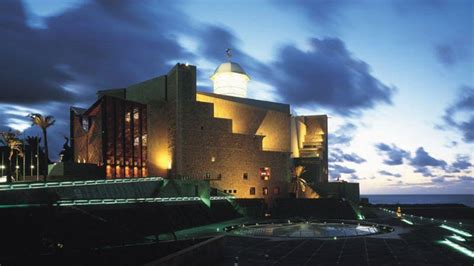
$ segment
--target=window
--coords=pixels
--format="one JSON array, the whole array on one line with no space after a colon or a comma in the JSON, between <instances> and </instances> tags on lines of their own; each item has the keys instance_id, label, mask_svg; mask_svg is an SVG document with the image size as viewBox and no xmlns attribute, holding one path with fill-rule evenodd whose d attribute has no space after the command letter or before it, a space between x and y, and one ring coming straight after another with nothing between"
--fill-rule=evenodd
<instances>
[{"instance_id":1,"label":"window","mask_svg":"<svg viewBox=\"0 0 474 266\"><path fill-rule=\"evenodd\" d=\"M219 179L219 181L222 177L222 175L220 174L218 174L217 179Z\"/></svg>"},{"instance_id":2,"label":"window","mask_svg":"<svg viewBox=\"0 0 474 266\"><path fill-rule=\"evenodd\" d=\"M133 118L134 120L138 120L139 118L139 110L138 108L134 108L133 111Z\"/></svg>"},{"instance_id":3,"label":"window","mask_svg":"<svg viewBox=\"0 0 474 266\"><path fill-rule=\"evenodd\" d=\"M268 167L262 167L264 168L260 168L260 176L262 180L269 180L270 176L270 168Z\"/></svg>"},{"instance_id":4,"label":"window","mask_svg":"<svg viewBox=\"0 0 474 266\"><path fill-rule=\"evenodd\" d=\"M204 126L199 127L202 129L200 130L204 130Z\"/></svg>"},{"instance_id":5,"label":"window","mask_svg":"<svg viewBox=\"0 0 474 266\"><path fill-rule=\"evenodd\" d=\"M224 193L227 193L227 190L223 190Z\"/></svg>"},{"instance_id":6,"label":"window","mask_svg":"<svg viewBox=\"0 0 474 266\"><path fill-rule=\"evenodd\" d=\"M237 194L237 190L233 190L234 195L236 192Z\"/></svg>"},{"instance_id":7,"label":"window","mask_svg":"<svg viewBox=\"0 0 474 266\"><path fill-rule=\"evenodd\" d=\"M85 116L87 117L82 117L81 123L82 125L82 127L84 131L88 131L89 129L89 117Z\"/></svg>"},{"instance_id":8,"label":"window","mask_svg":"<svg viewBox=\"0 0 474 266\"><path fill-rule=\"evenodd\" d=\"M250 187L250 195L255 195L256 191L255 187Z\"/></svg>"},{"instance_id":9,"label":"window","mask_svg":"<svg viewBox=\"0 0 474 266\"><path fill-rule=\"evenodd\" d=\"M274 193L275 195L279 195L280 193L280 187L275 187L274 189Z\"/></svg>"},{"instance_id":10,"label":"window","mask_svg":"<svg viewBox=\"0 0 474 266\"><path fill-rule=\"evenodd\" d=\"M268 195L268 188L267 187L263 187L262 191L263 195Z\"/></svg>"},{"instance_id":11,"label":"window","mask_svg":"<svg viewBox=\"0 0 474 266\"><path fill-rule=\"evenodd\" d=\"M210 179L211 177L211 175L208 171L205 175L206 179Z\"/></svg>"},{"instance_id":12,"label":"window","mask_svg":"<svg viewBox=\"0 0 474 266\"><path fill-rule=\"evenodd\" d=\"M198 185L195 185L195 195L196 197L199 196L199 189Z\"/></svg>"},{"instance_id":13,"label":"window","mask_svg":"<svg viewBox=\"0 0 474 266\"><path fill-rule=\"evenodd\" d=\"M243 178L244 180L248 180L248 173L243 173Z\"/></svg>"},{"instance_id":14,"label":"window","mask_svg":"<svg viewBox=\"0 0 474 266\"><path fill-rule=\"evenodd\" d=\"M211 158L211 162L215 162L216 159L213 155Z\"/></svg>"}]
</instances>

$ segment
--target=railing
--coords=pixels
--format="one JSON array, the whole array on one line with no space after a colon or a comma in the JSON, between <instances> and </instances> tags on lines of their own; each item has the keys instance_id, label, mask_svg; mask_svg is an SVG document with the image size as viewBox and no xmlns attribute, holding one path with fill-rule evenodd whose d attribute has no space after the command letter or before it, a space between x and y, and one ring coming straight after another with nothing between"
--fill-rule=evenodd
<instances>
[{"instance_id":1,"label":"railing","mask_svg":"<svg viewBox=\"0 0 474 266\"><path fill-rule=\"evenodd\" d=\"M175 202L188 202L193 201L197 202L203 200L199 197L158 197L154 198L129 198L107 199L91 199L69 200L59 200L52 205L61 206L74 206L97 205L103 205L126 204L142 203ZM29 204L12 204L0 205L0 209L3 208L18 208L35 207L48 206L48 204L38 203L33 203ZM212 201L223 200L227 200L234 199L234 196L211 196L210 199Z\"/></svg>"},{"instance_id":2,"label":"railing","mask_svg":"<svg viewBox=\"0 0 474 266\"><path fill-rule=\"evenodd\" d=\"M144 178L136 178L118 179L96 180L74 181L50 182L23 183L21 184L6 184L0 185L0 191L11 190L30 189L47 188L62 187L83 186L92 185L107 184L130 183L156 181L164 180L162 177L148 177Z\"/></svg>"}]
</instances>

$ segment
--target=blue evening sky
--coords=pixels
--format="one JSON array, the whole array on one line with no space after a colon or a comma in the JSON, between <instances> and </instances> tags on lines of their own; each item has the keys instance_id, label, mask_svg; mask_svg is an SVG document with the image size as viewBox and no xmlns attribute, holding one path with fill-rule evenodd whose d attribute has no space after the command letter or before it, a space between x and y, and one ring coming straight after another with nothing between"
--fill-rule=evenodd
<instances>
[{"instance_id":1,"label":"blue evening sky","mask_svg":"<svg viewBox=\"0 0 474 266\"><path fill-rule=\"evenodd\" d=\"M114 50L119 46L127 45L130 37L141 43L150 41L150 45L133 44L129 49L137 49L113 60L122 65L115 73L132 73L125 81L133 83L163 73L166 65L180 61L196 65L199 73L198 84L203 90L208 90L212 83L207 79L220 61L225 61L224 49L230 46L236 51L233 60L241 64L252 78L249 87L250 97L291 103L293 112L299 114L314 114L327 113L330 117L330 167L332 180L339 179L361 183L361 193L467 193L474 194L474 74L474 3L468 0L358 1L305 1L261 0L229 1L206 0L186 1L127 1L133 8L86 0L23 0L28 30L25 36L38 35L48 44L60 47L69 44L71 48L64 53L83 53L79 47L95 47L107 43L103 51ZM60 85L63 90L71 92L81 90L89 92L104 88L96 86L116 86L121 79L103 82L86 70L76 57L59 54L60 59L50 64L70 74ZM22 118L9 116L12 112L23 113L35 108L40 109L43 104L32 101L30 105L21 101L0 100L0 115L9 121L6 125L24 130L27 126ZM86 105L93 101L93 97L74 100L49 99L51 113L65 107L61 103ZM141 77L138 56L152 61L155 55L157 61L148 68L157 66L157 70L150 69ZM67 119L57 126L57 136L67 131ZM87 37L87 29L91 24L101 34ZM100 62L89 67L97 66L99 74L103 67ZM75 31L85 37L74 39ZM112 39L120 42L108 43Z\"/></svg>"}]
</instances>

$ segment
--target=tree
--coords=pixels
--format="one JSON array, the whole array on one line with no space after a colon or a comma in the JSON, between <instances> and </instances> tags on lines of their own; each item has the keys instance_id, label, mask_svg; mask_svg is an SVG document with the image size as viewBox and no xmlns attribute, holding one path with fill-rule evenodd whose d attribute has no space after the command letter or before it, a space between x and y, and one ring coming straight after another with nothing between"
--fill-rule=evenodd
<instances>
[{"instance_id":1,"label":"tree","mask_svg":"<svg viewBox=\"0 0 474 266\"><path fill-rule=\"evenodd\" d=\"M293 173L293 177L291 183L291 191L290 193L294 195L297 199L298 197L298 193L300 190L305 193L307 184L306 180L301 177L301 176L305 171L305 170L304 166L296 166L294 169Z\"/></svg>"},{"instance_id":2,"label":"tree","mask_svg":"<svg viewBox=\"0 0 474 266\"><path fill-rule=\"evenodd\" d=\"M44 146L45 152L45 156L44 158L45 164L44 181L46 182L47 178L49 159L48 145L47 136L47 130L50 126L54 125L55 121L56 121L53 116L44 116L38 113L33 113L29 115L30 120L31 118L32 124L37 126L42 130L43 136Z\"/></svg>"},{"instance_id":3,"label":"tree","mask_svg":"<svg viewBox=\"0 0 474 266\"><path fill-rule=\"evenodd\" d=\"M18 156L23 157L22 144L21 140L18 138L19 132L17 131L13 131L9 130L8 132L0 132L0 136L1 136L0 142L7 146L9 150L8 162L7 175L7 182L10 183L12 182L12 170L11 172L12 166L12 158L16 150Z\"/></svg>"}]
</instances>

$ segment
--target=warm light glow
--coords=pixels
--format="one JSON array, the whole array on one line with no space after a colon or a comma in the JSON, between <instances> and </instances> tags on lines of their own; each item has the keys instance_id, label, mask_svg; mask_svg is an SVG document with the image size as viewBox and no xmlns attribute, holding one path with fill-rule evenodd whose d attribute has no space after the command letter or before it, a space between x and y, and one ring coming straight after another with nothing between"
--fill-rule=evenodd
<instances>
[{"instance_id":1,"label":"warm light glow","mask_svg":"<svg viewBox=\"0 0 474 266\"><path fill-rule=\"evenodd\" d=\"M149 163L151 162L154 166L162 170L171 169L172 167L172 159L167 147L160 146L160 147L155 148L153 154L155 155L151 157L151 161L149 161Z\"/></svg>"},{"instance_id":2,"label":"warm light glow","mask_svg":"<svg viewBox=\"0 0 474 266\"><path fill-rule=\"evenodd\" d=\"M214 93L232 96L243 97L247 97L247 84L249 80L248 76L239 73L229 72L224 73L218 73L212 77L214 84Z\"/></svg>"},{"instance_id":3,"label":"warm light glow","mask_svg":"<svg viewBox=\"0 0 474 266\"><path fill-rule=\"evenodd\" d=\"M31 165L30 168L33 169L36 167L33 165Z\"/></svg>"},{"instance_id":4,"label":"warm light glow","mask_svg":"<svg viewBox=\"0 0 474 266\"><path fill-rule=\"evenodd\" d=\"M112 167L110 165L106 165L106 177L112 177Z\"/></svg>"}]
</instances>

